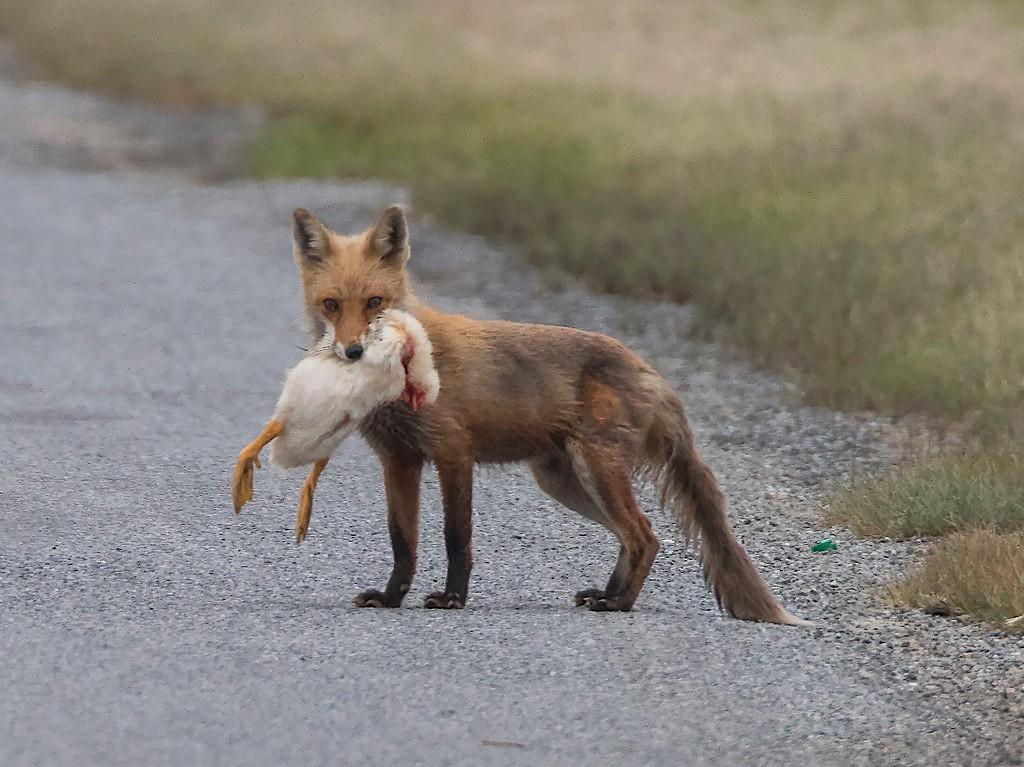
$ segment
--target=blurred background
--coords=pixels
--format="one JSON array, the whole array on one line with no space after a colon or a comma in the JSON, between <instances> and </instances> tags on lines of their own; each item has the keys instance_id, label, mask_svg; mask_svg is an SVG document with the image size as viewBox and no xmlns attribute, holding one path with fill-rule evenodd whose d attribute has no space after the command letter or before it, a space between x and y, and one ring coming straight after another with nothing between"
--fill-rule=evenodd
<instances>
[{"instance_id":1,"label":"blurred background","mask_svg":"<svg viewBox=\"0 0 1024 767\"><path fill-rule=\"evenodd\" d=\"M810 400L829 407L928 417L927 448L890 476L856 482L830 504L830 517L870 536L951 535L931 581L913 585L910 601L939 592L980 615L1009 617L1024 611L1024 477L1017 457L1024 425L1024 9L1014 2L923 0L802 3L795 0L622 3L602 0L546 2L243 0L0 0L0 32L37 73L69 84L186 108L241 104L262 106L270 117L245 158L255 176L355 176L395 180L410 188L416 208L450 225L516 244L553 284L578 277L599 291L696 302L711 329L800 385ZM990 562L994 570L976 583L946 583L965 563Z\"/></svg>"}]
</instances>

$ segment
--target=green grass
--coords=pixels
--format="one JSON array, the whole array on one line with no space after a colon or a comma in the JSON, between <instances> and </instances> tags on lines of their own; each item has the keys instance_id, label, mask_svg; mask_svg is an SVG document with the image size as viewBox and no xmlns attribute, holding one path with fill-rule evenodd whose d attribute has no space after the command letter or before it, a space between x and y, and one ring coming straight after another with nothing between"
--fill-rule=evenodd
<instances>
[{"instance_id":1,"label":"green grass","mask_svg":"<svg viewBox=\"0 0 1024 767\"><path fill-rule=\"evenodd\" d=\"M1011 455L982 453L964 457L948 457L909 465L889 474L857 480L833 500L828 513L829 523L847 525L859 535L881 537L908 538L919 536L938 536L979 529L1001 532L1024 531L1024 466L1019 458Z\"/></svg>"},{"instance_id":2,"label":"green grass","mask_svg":"<svg viewBox=\"0 0 1024 767\"><path fill-rule=\"evenodd\" d=\"M920 566L890 588L890 595L895 603L932 610L937 607L955 613L964 613L999 624L1024 614L1024 533L998 535L989 531L979 530L955 535L941 542L934 553ZM1024 624L1017 622L1018 630L1024 629Z\"/></svg>"}]
</instances>

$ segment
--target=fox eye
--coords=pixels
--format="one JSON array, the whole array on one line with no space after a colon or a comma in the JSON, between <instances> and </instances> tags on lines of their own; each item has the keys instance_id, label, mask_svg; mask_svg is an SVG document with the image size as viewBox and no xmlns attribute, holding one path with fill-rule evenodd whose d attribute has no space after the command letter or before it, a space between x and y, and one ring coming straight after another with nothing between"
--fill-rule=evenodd
<instances>
[{"instance_id":1,"label":"fox eye","mask_svg":"<svg viewBox=\"0 0 1024 767\"><path fill-rule=\"evenodd\" d=\"M382 298L378 296L375 296L368 299L367 304L367 308L371 309L375 309L379 307L382 303Z\"/></svg>"},{"instance_id":2,"label":"fox eye","mask_svg":"<svg viewBox=\"0 0 1024 767\"><path fill-rule=\"evenodd\" d=\"M333 313L337 311L339 307L338 302L332 298L328 298L323 300L322 304L326 312Z\"/></svg>"}]
</instances>

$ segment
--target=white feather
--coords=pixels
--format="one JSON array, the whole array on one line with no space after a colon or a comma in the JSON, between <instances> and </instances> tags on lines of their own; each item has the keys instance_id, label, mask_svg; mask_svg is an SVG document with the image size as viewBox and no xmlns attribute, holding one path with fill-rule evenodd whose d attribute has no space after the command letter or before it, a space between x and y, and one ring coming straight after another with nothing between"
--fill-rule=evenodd
<instances>
[{"instance_id":1,"label":"white feather","mask_svg":"<svg viewBox=\"0 0 1024 767\"><path fill-rule=\"evenodd\" d=\"M426 393L426 404L436 402L440 385L432 357L432 348L423 326L413 316L398 310L387 310L370 325L363 342L365 352L358 361L350 361L338 356L332 334L328 331L315 349L288 372L273 418L284 424L283 432L271 445L270 461L278 467L291 468L328 458L348 435L358 428L359 422L379 405L400 399L406 385L406 370L402 363L402 356L408 342L412 342L413 356L409 361L408 380Z\"/></svg>"}]
</instances>

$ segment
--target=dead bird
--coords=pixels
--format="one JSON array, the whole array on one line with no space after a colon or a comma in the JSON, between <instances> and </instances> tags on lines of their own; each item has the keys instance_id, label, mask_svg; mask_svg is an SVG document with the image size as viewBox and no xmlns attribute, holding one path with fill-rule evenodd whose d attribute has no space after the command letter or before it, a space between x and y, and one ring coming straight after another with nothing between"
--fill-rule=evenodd
<instances>
[{"instance_id":1,"label":"dead bird","mask_svg":"<svg viewBox=\"0 0 1024 767\"><path fill-rule=\"evenodd\" d=\"M434 364L431 343L422 325L411 315L397 309L387 309L371 322L357 351L336 343L333 325L327 325L327 330L316 346L288 373L273 416L259 435L239 453L232 481L232 498L236 514L253 497L253 469L260 467L259 452L271 441L271 464L286 469L312 463L313 467L302 487L295 529L296 543L301 543L307 534L316 484L330 457L344 439L357 429L361 420L382 404L403 400L414 410L436 402L440 388L440 381Z\"/></svg>"}]
</instances>

